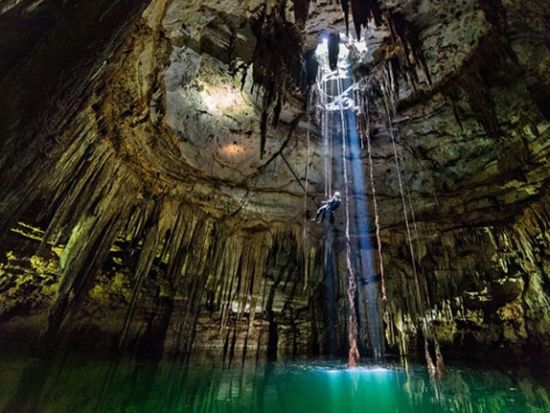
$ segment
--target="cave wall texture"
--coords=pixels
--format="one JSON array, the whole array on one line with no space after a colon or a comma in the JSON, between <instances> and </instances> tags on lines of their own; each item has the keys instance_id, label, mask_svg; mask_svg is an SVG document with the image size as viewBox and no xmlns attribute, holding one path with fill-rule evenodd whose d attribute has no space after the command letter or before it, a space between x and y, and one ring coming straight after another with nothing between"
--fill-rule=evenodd
<instances>
[{"instance_id":1,"label":"cave wall texture","mask_svg":"<svg viewBox=\"0 0 550 413\"><path fill-rule=\"evenodd\" d=\"M322 148L319 126L304 83L303 64L324 29L346 31L341 5L325 0L186 1L182 0L96 1L0 0L0 140L0 333L4 345L24 343L48 348L63 342L178 355L208 350L229 360L235 357L285 357L326 353L321 228L306 222L323 196ZM365 2L372 6L351 6L350 19L362 25L367 51L351 53L363 135L370 134L388 302L382 307L387 350L409 355L418 348L421 320L429 319L445 352L535 354L550 349L549 155L550 129L550 10L545 0L392 0ZM413 271L388 127L397 135L408 202L413 206L414 263L428 290L429 301L421 302L413 292ZM338 283L340 347L345 348L345 276ZM339 274L344 272L343 217L337 214ZM389 125L385 107L391 107L393 122ZM360 155L367 171L367 149ZM362 347L366 325L360 325Z\"/></svg>"}]
</instances>

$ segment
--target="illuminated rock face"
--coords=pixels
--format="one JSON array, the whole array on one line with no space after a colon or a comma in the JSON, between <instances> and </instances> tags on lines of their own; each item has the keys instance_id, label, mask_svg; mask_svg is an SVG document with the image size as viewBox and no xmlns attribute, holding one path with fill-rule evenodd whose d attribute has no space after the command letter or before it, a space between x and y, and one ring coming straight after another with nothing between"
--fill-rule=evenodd
<instances>
[{"instance_id":1,"label":"illuminated rock face","mask_svg":"<svg viewBox=\"0 0 550 413\"><path fill-rule=\"evenodd\" d=\"M187 353L206 348L219 355L270 355L315 354L324 351L321 229L310 224L307 238L303 238L305 170L309 163L307 188L319 202L323 187L321 138L316 117L304 111L306 94L288 85L277 128L272 125L273 101L263 158L261 154L261 121L266 84L256 84L252 65L242 85L242 65L257 62L255 25L265 2L163 0L150 2L99 2L81 7L71 1L61 10L55 2L22 1L0 8L0 80L0 134L3 148L0 158L0 317L2 334L34 340L43 329L45 346L64 338L89 343ZM393 126L398 137L403 175L414 207L416 264L427 282L436 333L446 349L470 351L544 349L549 337L548 176L548 117L550 62L543 1L509 2L438 2L421 0L385 2L385 24L365 31L367 50L352 57L354 76L370 75L369 87L361 90L370 99L369 122L389 301L384 318L389 349L409 353L416 348L420 307L413 293L413 275L383 97L396 106ZM313 49L323 28L346 29L338 4L312 3L307 21L295 29L303 33L302 52ZM13 21L29 23L28 37L13 30ZM287 21L294 22L293 2L288 2ZM264 7L268 14L277 7L273 0ZM310 198L306 204L309 215L316 208ZM344 268L340 238L338 266ZM342 309L340 324L343 331L346 317ZM342 216L337 216L337 228L343 229Z\"/></svg>"}]
</instances>

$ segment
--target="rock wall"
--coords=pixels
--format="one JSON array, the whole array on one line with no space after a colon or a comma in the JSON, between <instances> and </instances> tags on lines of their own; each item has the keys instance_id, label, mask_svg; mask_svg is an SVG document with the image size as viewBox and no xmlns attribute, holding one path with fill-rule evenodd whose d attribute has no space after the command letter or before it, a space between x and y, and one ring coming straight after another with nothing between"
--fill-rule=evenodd
<instances>
[{"instance_id":1,"label":"rock wall","mask_svg":"<svg viewBox=\"0 0 550 413\"><path fill-rule=\"evenodd\" d=\"M539 14L541 2L468 2L439 5L427 1L398 5L390 13L404 13L408 27L396 45L375 42L374 49L355 60L356 75L363 83L363 135L370 135L389 297L385 315L388 343L406 354L417 342L420 318L428 320L448 352L465 350L484 354L507 351L543 350L547 341L545 309L548 305L548 118L540 97L532 93L532 81L544 91L549 80L539 67L548 63L547 39L540 34L544 23ZM404 198L402 203L391 142L390 126L397 141L399 162L404 181ZM415 257L411 257L403 221L406 214L410 223ZM415 263L421 282L427 289L426 294L416 295L412 259ZM419 41L424 62L411 50L415 41ZM536 49L541 59L531 59Z\"/></svg>"},{"instance_id":2,"label":"rock wall","mask_svg":"<svg viewBox=\"0 0 550 413\"><path fill-rule=\"evenodd\" d=\"M279 357L322 354L326 349L321 229L307 222L322 194L322 144L318 121L306 105L312 95L293 83L300 73L276 78L283 84L265 85L275 67L312 50L322 29L346 30L343 15L334 4L312 3L306 22L293 1L283 7L276 2L194 2L159 0L149 2L59 6L53 3L26 1L4 5L0 12L0 57L18 49L0 67L2 152L0 159L0 332L17 344L23 338L47 348L66 341L137 351L178 354L208 349L228 360L246 356ZM382 21L362 29L368 49L351 53L362 139L369 138L379 214L388 300L382 310L388 350L408 355L418 348L425 319L447 352L547 351L549 303L548 160L549 44L543 0L441 2L417 0L384 2ZM339 349L345 349L346 312L342 216L337 217ZM297 44L268 62L257 44L268 45L272 30L288 26ZM402 203L390 135L396 138L405 196ZM38 27L24 35L13 32L13 21ZM414 258L408 245L404 215L411 224ZM371 167L366 146L361 155L365 172ZM412 260L422 289L418 295Z\"/></svg>"}]
</instances>

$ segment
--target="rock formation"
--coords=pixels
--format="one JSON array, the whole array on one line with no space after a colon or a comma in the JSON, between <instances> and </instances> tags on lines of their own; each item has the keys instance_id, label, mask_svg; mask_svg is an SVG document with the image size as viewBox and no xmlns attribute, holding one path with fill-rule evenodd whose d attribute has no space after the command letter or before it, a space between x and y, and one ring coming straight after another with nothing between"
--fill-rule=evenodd
<instances>
[{"instance_id":1,"label":"rock formation","mask_svg":"<svg viewBox=\"0 0 550 413\"><path fill-rule=\"evenodd\" d=\"M0 330L5 344L32 343L45 350L64 343L187 356L197 351L211 351L224 359L325 354L326 350L321 229L307 222L323 195L322 145L311 84L317 69L313 52L325 29L346 33L345 5L366 47L350 53L361 133L370 138L371 152L364 148L361 157L367 171L372 160L387 296L383 319L388 351L410 354L420 349L421 320L429 320L444 351L534 353L548 351L550 328L549 175L550 63L547 4L542 0L408 0L329 2L259 0L223 1L150 0L109 2L0 1L0 140ZM344 218L337 216L338 314L340 331L346 329ZM397 140L415 254L411 257L390 137L390 131ZM427 293L422 303L414 293L412 257ZM339 347L344 350L346 335L341 332ZM372 187L366 197L372 212Z\"/></svg>"}]
</instances>

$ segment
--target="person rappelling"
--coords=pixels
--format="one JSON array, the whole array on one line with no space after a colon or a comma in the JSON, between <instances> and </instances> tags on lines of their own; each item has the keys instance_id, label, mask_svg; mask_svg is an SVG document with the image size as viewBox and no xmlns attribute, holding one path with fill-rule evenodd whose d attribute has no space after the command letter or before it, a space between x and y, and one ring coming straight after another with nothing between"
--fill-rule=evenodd
<instances>
[{"instance_id":1,"label":"person rappelling","mask_svg":"<svg viewBox=\"0 0 550 413\"><path fill-rule=\"evenodd\" d=\"M332 220L332 215L335 210L340 206L341 202L341 196L340 192L336 191L333 196L321 202L321 205L317 211L314 221L322 223L328 213Z\"/></svg>"}]
</instances>

